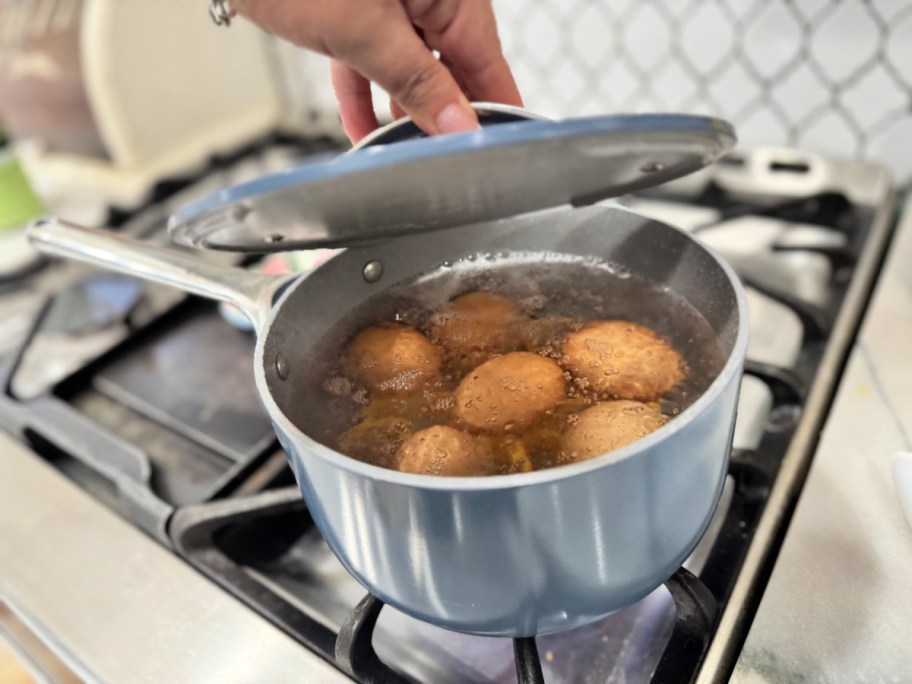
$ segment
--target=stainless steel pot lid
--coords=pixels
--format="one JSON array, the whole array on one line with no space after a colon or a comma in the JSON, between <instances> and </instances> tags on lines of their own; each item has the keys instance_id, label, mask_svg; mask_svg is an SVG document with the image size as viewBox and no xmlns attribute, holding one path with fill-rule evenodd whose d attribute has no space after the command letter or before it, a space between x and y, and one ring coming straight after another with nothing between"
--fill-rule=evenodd
<instances>
[{"instance_id":1,"label":"stainless steel pot lid","mask_svg":"<svg viewBox=\"0 0 912 684\"><path fill-rule=\"evenodd\" d=\"M564 204L583 205L646 188L689 174L715 161L733 147L736 137L730 124L714 118L679 115L614 115L556 121L529 120L495 125L476 131L367 147L326 162L310 164L286 172L268 175L219 191L186 206L171 218L169 229L175 242L194 247L256 253L356 244L518 215Z\"/></svg>"}]
</instances>

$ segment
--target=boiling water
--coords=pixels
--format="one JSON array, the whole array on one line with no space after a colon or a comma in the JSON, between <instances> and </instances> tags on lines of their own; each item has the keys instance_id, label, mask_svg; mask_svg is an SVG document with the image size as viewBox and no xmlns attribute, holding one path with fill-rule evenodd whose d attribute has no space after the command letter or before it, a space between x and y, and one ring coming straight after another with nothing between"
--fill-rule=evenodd
<instances>
[{"instance_id":1,"label":"boiling water","mask_svg":"<svg viewBox=\"0 0 912 684\"><path fill-rule=\"evenodd\" d=\"M348 455L380 466L395 468L395 455L406 436L433 425L449 425L465 430L454 418L453 391L468 370L464 359L450 357L438 377L421 390L408 394L371 393L343 372L347 342L367 326L393 321L410 326L430 337L433 323L451 299L472 292L487 292L509 297L527 318L515 321L511 337L522 342L518 348L561 361L561 339L589 321L622 319L644 325L659 333L683 358L687 372L683 381L660 398L661 411L671 420L703 393L724 365L724 355L709 324L687 301L662 285L647 281L601 260L547 254L504 253L471 256L385 289L352 311L323 339L318 367L325 368L324 376L308 384L319 395L312 404L324 409L312 412L300 427L321 442ZM562 431L579 420L578 413L601 399L579 379L564 371L567 398L523 430L482 437L499 474L554 467L570 460L560 449ZM370 430L347 430L359 424L372 426Z\"/></svg>"}]
</instances>

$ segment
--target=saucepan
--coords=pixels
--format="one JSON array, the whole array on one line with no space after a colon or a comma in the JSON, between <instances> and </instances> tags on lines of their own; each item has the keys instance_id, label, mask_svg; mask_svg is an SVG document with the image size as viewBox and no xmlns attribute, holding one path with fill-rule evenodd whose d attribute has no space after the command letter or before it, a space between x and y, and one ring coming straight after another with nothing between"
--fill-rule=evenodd
<instances>
[{"instance_id":1,"label":"saucepan","mask_svg":"<svg viewBox=\"0 0 912 684\"><path fill-rule=\"evenodd\" d=\"M99 230L48 218L30 227L29 239L43 251L81 260L233 304L250 318L258 336L254 358L256 384L318 530L348 571L380 599L417 618L458 631L483 635L532 636L562 630L593 621L646 595L671 576L692 551L709 524L724 483L748 333L746 305L741 285L729 266L695 238L681 230L617 206L596 203L585 207L567 205L420 232L401 225L395 238L362 239L310 273L280 278L205 263L192 254L142 243ZM662 285L690 304L709 323L721 364L701 395L677 417L639 441L599 457L546 470L486 477L440 477L402 473L354 460L315 440L302 429L302 398L302 379L313 375L314 352L343 316L386 287L437 269L443 262L472 254L497 254L516 251L600 258ZM493 139L472 133L462 140L475 149ZM287 232L292 243L303 234L291 224L273 227ZM429 142L420 141L394 144L390 149ZM299 229L314 232L314 220ZM245 211L258 211L255 201ZM354 225L350 214L344 228Z\"/></svg>"}]
</instances>

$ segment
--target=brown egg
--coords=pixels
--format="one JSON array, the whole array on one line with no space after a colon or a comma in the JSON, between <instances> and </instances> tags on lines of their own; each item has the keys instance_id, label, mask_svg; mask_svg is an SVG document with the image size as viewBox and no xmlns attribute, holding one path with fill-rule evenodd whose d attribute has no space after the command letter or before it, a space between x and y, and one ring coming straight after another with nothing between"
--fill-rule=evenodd
<instances>
[{"instance_id":1,"label":"brown egg","mask_svg":"<svg viewBox=\"0 0 912 684\"><path fill-rule=\"evenodd\" d=\"M439 374L441 363L441 353L423 334L407 326L392 324L370 327L360 332L351 343L347 351L346 369L352 376L371 390L385 392L408 392L419 388Z\"/></svg>"},{"instance_id":2,"label":"brown egg","mask_svg":"<svg viewBox=\"0 0 912 684\"><path fill-rule=\"evenodd\" d=\"M418 474L444 476L479 476L495 474L499 464L492 458L492 454L485 441L452 427L437 425L417 432L409 437L402 445L397 454L397 468L402 472Z\"/></svg>"},{"instance_id":3,"label":"brown egg","mask_svg":"<svg viewBox=\"0 0 912 684\"><path fill-rule=\"evenodd\" d=\"M341 434L337 439L336 448L339 452L361 461L386 468L394 468L396 463L396 454L405 439L414 429L412 422L401 417L390 416L365 420Z\"/></svg>"},{"instance_id":4,"label":"brown egg","mask_svg":"<svg viewBox=\"0 0 912 684\"><path fill-rule=\"evenodd\" d=\"M434 317L431 338L445 349L451 366L464 371L474 367L493 355L515 350L523 344L515 328L526 319L518 306L510 299L501 295L484 292L474 292L456 298Z\"/></svg>"},{"instance_id":5,"label":"brown egg","mask_svg":"<svg viewBox=\"0 0 912 684\"><path fill-rule=\"evenodd\" d=\"M525 427L546 411L555 407L565 396L564 377L559 365L554 361L530 352L512 352L485 362L467 374L454 392L456 417L472 428L494 432L503 432Z\"/></svg>"},{"instance_id":6,"label":"brown egg","mask_svg":"<svg viewBox=\"0 0 912 684\"><path fill-rule=\"evenodd\" d=\"M565 430L562 440L561 449L565 462L586 460L603 454L631 443L658 429L668 421L655 404L649 405L634 401L620 400L600 403L587 409L578 415L578 421Z\"/></svg>"},{"instance_id":7,"label":"brown egg","mask_svg":"<svg viewBox=\"0 0 912 684\"><path fill-rule=\"evenodd\" d=\"M630 322L616 320L593 322L564 338L562 362L573 374L587 382L589 387L602 396L651 402L678 384L685 377L685 365L678 352L649 328Z\"/></svg>"}]
</instances>

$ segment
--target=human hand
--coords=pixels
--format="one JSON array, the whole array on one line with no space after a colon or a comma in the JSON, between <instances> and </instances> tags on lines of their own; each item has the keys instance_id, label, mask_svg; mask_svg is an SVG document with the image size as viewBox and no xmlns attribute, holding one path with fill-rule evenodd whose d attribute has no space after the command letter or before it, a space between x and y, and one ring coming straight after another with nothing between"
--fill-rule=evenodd
<instances>
[{"instance_id":1,"label":"human hand","mask_svg":"<svg viewBox=\"0 0 912 684\"><path fill-rule=\"evenodd\" d=\"M490 0L233 0L231 7L266 30L301 46L330 56L332 78L344 129L354 143L378 127L369 82L375 82L391 94L390 111L395 118L408 114L422 130L431 135L477 129L478 120L468 101L493 101L522 107L521 98L500 46ZM439 52L439 61L431 52Z\"/></svg>"}]
</instances>

